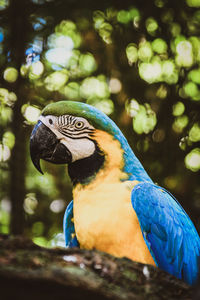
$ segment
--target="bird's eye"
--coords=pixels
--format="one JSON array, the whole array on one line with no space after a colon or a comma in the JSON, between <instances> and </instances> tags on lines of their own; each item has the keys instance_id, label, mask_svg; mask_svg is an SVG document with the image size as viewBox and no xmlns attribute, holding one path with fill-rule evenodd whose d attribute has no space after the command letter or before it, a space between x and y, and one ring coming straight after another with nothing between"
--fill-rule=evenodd
<instances>
[{"instance_id":1,"label":"bird's eye","mask_svg":"<svg viewBox=\"0 0 200 300\"><path fill-rule=\"evenodd\" d=\"M84 126L84 122L80 121L77 121L75 124L75 128L80 129L82 129Z\"/></svg>"},{"instance_id":2,"label":"bird's eye","mask_svg":"<svg viewBox=\"0 0 200 300\"><path fill-rule=\"evenodd\" d=\"M51 119L49 119L49 124L52 125L53 124L53 120Z\"/></svg>"}]
</instances>

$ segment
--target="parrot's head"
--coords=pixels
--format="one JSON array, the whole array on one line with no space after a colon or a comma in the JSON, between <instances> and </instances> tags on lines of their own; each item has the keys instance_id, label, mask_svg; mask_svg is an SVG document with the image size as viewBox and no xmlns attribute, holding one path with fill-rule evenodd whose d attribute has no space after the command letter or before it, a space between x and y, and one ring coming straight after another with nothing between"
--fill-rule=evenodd
<instances>
[{"instance_id":1,"label":"parrot's head","mask_svg":"<svg viewBox=\"0 0 200 300\"><path fill-rule=\"evenodd\" d=\"M56 164L68 164L68 171L73 183L83 182L98 172L106 164L111 168L115 165L118 169L122 169L124 164L123 156L124 150L122 146L123 141L126 141L120 130L110 118L94 107L81 102L69 101L60 101L47 105L44 109L40 117L32 132L30 140L30 152L33 163L38 170L42 173L40 165L40 159Z\"/></svg>"}]
</instances>

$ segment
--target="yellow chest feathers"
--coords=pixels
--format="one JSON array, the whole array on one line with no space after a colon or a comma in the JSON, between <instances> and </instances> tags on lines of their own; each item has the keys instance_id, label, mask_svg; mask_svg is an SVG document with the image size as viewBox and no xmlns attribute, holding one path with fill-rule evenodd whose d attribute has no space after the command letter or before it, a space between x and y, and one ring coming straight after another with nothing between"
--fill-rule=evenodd
<instances>
[{"instance_id":1,"label":"yellow chest feathers","mask_svg":"<svg viewBox=\"0 0 200 300\"><path fill-rule=\"evenodd\" d=\"M139 223L136 214L133 209L131 202L131 190L127 183L128 182L109 182L109 184L105 182L104 184L98 185L93 184L88 186L88 188L79 186L73 191L74 201L74 221L76 234L81 247L87 249L97 249L111 254L120 257L126 256L132 260L155 265L155 264L143 238Z\"/></svg>"}]
</instances>

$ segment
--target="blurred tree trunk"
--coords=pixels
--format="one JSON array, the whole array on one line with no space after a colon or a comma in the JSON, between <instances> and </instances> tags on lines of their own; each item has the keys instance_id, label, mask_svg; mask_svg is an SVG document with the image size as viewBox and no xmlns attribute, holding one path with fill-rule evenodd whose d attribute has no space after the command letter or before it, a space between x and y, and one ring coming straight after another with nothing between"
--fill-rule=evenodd
<instances>
[{"instance_id":1,"label":"blurred tree trunk","mask_svg":"<svg viewBox=\"0 0 200 300\"><path fill-rule=\"evenodd\" d=\"M10 168L11 172L10 181L10 196L12 208L11 215L11 232L14 234L19 234L23 232L24 226L24 213L23 204L25 196L25 181L26 159L26 148L25 129L23 125L24 120L21 112L22 104L27 103L24 79L20 75L20 68L24 60L26 46L28 33L30 34L30 31L28 19L29 18L28 7L29 1L25 0L12 0L10 3L8 16L10 21L10 30L9 49L11 49L10 55L10 65L14 67L18 70L19 74L18 78L15 82L10 84L10 89L17 95L17 100L13 108L13 117L11 127L11 129L15 136L15 144L11 156Z\"/></svg>"}]
</instances>

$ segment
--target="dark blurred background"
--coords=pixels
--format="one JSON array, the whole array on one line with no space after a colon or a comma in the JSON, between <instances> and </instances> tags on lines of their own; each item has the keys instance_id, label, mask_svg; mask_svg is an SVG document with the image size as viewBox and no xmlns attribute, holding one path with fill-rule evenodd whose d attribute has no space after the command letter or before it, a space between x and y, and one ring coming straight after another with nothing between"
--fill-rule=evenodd
<instances>
[{"instance_id":1,"label":"dark blurred background","mask_svg":"<svg viewBox=\"0 0 200 300\"><path fill-rule=\"evenodd\" d=\"M95 106L110 116L123 131L134 151L154 181L174 194L193 220L198 230L200 226L200 45L200 0L154 0L142 1L112 0L100 1L88 0L82 1L72 0L0 0L0 185L0 233L24 234L40 245L47 246L63 245L62 222L65 207L72 198L71 187L65 166L54 166L43 162L44 176L36 171L31 162L29 152L29 139L32 128L38 117L42 108L51 102L66 99L85 102Z\"/></svg>"}]
</instances>

